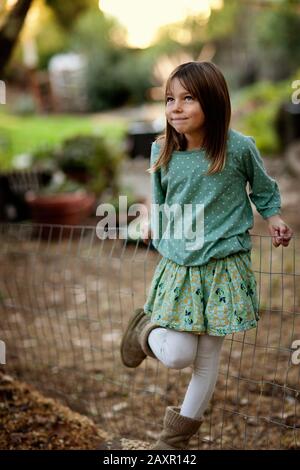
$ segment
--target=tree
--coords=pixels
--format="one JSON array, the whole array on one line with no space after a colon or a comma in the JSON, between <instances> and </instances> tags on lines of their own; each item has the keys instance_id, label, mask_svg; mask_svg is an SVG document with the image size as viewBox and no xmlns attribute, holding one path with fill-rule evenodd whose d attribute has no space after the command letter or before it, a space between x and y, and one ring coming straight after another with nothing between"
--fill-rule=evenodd
<instances>
[{"instance_id":1,"label":"tree","mask_svg":"<svg viewBox=\"0 0 300 470\"><path fill-rule=\"evenodd\" d=\"M8 12L3 14L4 7L2 7L0 19L0 77L3 73L4 69L8 62L12 54L14 47L16 44L28 12L34 0L17 0L16 2ZM96 0L66 0L63 2L60 0L45 0L45 2L54 12L57 20L64 29L68 30L79 15L85 10L96 4Z\"/></svg>"},{"instance_id":2,"label":"tree","mask_svg":"<svg viewBox=\"0 0 300 470\"><path fill-rule=\"evenodd\" d=\"M66 1L58 0L45 0L45 2L53 11L57 20L62 27L67 30L72 26L75 19L82 13L86 10L93 6L97 6L96 0L64 0Z\"/></svg>"},{"instance_id":3,"label":"tree","mask_svg":"<svg viewBox=\"0 0 300 470\"><path fill-rule=\"evenodd\" d=\"M4 18L2 23L0 26L0 52L1 50L0 59L0 76L1 76L5 67L9 60L20 33L21 30L30 7L34 0L18 0Z\"/></svg>"}]
</instances>

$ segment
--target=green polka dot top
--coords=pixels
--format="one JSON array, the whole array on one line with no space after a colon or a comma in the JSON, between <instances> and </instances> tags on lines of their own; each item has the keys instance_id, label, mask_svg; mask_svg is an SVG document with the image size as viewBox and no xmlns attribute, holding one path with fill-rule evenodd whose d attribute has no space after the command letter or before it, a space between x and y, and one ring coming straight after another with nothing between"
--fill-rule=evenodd
<instances>
[{"instance_id":1,"label":"green polka dot top","mask_svg":"<svg viewBox=\"0 0 300 470\"><path fill-rule=\"evenodd\" d=\"M260 215L265 219L276 214L280 214L281 198L277 182L268 175L253 137L244 135L236 130L229 129L227 143L227 151L225 167L221 172L208 176L204 174L208 169L210 164L204 150L173 151L168 169L161 168L151 175L152 206L151 211L152 243L161 255L181 265L192 266L205 264L212 258L221 258L241 251L245 252L251 250L251 239L249 231L253 226L253 213L250 201L254 204ZM153 142L151 149L151 166L157 159L161 148L157 142Z\"/></svg>"}]
</instances>

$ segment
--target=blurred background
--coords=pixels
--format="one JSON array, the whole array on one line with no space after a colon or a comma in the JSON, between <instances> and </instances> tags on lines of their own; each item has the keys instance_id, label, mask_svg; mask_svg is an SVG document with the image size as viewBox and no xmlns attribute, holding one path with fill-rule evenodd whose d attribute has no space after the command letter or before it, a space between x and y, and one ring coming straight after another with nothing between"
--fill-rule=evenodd
<instances>
[{"instance_id":1,"label":"blurred background","mask_svg":"<svg viewBox=\"0 0 300 470\"><path fill-rule=\"evenodd\" d=\"M95 213L95 204L104 201L113 203L118 213L118 195L127 195L129 205L133 202L144 202L150 191L148 168L151 141L164 129L163 85L171 70L180 63L192 60L209 60L220 66L229 85L233 110L232 127L255 138L270 173L278 179L283 194L289 223L298 222L295 211L300 201L298 191L300 159L299 155L300 123L299 99L300 91L300 2L293 0L169 0L163 1L119 0L0 0L0 209L0 219L6 221L35 220L41 222L76 223ZM71 221L51 218L38 216L37 197L60 193L61 199L68 193L68 204L72 194L82 190L94 196L87 201L82 199L83 213Z\"/></svg>"}]
</instances>

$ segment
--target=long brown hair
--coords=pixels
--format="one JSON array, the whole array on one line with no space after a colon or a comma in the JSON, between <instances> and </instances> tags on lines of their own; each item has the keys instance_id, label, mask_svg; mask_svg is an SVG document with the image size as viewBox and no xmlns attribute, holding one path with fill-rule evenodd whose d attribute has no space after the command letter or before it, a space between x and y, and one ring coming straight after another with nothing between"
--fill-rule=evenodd
<instances>
[{"instance_id":1,"label":"long brown hair","mask_svg":"<svg viewBox=\"0 0 300 470\"><path fill-rule=\"evenodd\" d=\"M211 163L207 175L213 174L220 171L224 168L226 157L227 136L231 118L231 107L230 98L226 81L221 71L213 62L201 61L199 62L187 62L176 67L170 75L166 83L165 90L165 102L170 91L172 79L177 78L181 84L192 96L198 100L202 108L205 118L204 128L205 132L203 144L208 159ZM184 135L179 133L166 121L166 127L165 134L159 136L157 141L163 141L158 159L147 171L150 173L157 171L161 166L167 168L169 162L173 151L183 151L187 149L187 141Z\"/></svg>"}]
</instances>

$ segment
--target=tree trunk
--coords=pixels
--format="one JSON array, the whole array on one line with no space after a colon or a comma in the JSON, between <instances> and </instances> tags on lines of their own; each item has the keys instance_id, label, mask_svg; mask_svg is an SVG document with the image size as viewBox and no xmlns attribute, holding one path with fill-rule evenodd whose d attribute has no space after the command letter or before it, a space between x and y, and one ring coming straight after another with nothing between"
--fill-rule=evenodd
<instances>
[{"instance_id":1,"label":"tree trunk","mask_svg":"<svg viewBox=\"0 0 300 470\"><path fill-rule=\"evenodd\" d=\"M18 0L8 13L4 19L3 23L0 27L0 77L2 76L5 67L9 61L18 38L28 11L30 7L34 0Z\"/></svg>"}]
</instances>

